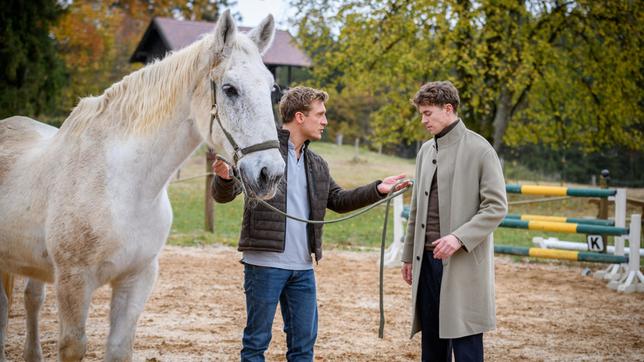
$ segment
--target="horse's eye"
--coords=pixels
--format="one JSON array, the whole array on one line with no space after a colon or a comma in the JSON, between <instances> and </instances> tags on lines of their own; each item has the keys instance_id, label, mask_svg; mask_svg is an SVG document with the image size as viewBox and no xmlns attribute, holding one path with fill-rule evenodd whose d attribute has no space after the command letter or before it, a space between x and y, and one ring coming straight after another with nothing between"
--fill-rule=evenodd
<instances>
[{"instance_id":1,"label":"horse's eye","mask_svg":"<svg viewBox=\"0 0 644 362\"><path fill-rule=\"evenodd\" d=\"M222 88L227 97L235 97L239 95L237 89L233 86L229 84L224 84Z\"/></svg>"}]
</instances>

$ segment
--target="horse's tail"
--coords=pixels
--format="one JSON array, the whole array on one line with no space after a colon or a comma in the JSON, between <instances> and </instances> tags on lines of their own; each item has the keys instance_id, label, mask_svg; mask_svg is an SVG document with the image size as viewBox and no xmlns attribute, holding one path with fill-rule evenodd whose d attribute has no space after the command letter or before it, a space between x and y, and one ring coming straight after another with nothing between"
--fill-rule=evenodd
<instances>
[{"instance_id":1,"label":"horse's tail","mask_svg":"<svg viewBox=\"0 0 644 362\"><path fill-rule=\"evenodd\" d=\"M10 313L12 301L12 297L14 286L14 275L12 274L2 272L1 274L0 272L1 281L3 288L5 294L6 294L8 301L7 311L7 315L11 314Z\"/></svg>"}]
</instances>

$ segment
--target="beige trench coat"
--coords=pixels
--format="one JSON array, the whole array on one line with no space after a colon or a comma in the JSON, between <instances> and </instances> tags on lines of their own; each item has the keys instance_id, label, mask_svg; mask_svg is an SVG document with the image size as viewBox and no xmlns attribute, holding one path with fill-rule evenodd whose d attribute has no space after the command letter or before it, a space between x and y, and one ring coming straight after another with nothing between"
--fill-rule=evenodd
<instances>
[{"instance_id":1,"label":"beige trench coat","mask_svg":"<svg viewBox=\"0 0 644 362\"><path fill-rule=\"evenodd\" d=\"M443 271L440 297L439 332L440 338L456 338L485 332L495 329L494 253L491 235L507 213L507 203L503 173L496 153L490 144L483 137L471 131L460 121L452 130L438 140L438 152L434 139L425 142L417 156L416 171L416 183L413 190L411 208L403 252L402 262L412 263L412 321L411 337L420 330L418 309L426 306L416 305L420 271L423 257L428 206L428 195L434 173L437 168L439 209L441 236L452 234L462 241L466 250L462 248L443 262Z\"/></svg>"}]
</instances>

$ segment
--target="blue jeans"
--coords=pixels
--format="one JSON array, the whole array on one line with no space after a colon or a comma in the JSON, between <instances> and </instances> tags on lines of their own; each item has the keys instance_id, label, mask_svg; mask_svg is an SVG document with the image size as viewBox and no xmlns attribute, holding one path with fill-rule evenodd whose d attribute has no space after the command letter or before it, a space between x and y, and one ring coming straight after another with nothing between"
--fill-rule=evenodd
<instances>
[{"instance_id":1,"label":"blue jeans","mask_svg":"<svg viewBox=\"0 0 644 362\"><path fill-rule=\"evenodd\" d=\"M287 352L286 357L288 361L312 361L314 345L317 337L317 324L318 314L317 309L315 276L313 270L289 270L245 264L244 274L245 274L244 286L246 297L247 322L243 335L241 355L241 361L264 361L264 352L268 347L272 337L272 326L278 301L280 304L287 344Z\"/></svg>"}]
</instances>

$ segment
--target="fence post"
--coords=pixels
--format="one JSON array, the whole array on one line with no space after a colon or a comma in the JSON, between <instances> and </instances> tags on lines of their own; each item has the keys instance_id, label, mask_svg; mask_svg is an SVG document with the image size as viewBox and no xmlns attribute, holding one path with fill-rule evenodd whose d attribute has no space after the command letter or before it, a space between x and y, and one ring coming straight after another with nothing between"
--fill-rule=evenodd
<instances>
[{"instance_id":1,"label":"fence post","mask_svg":"<svg viewBox=\"0 0 644 362\"><path fill-rule=\"evenodd\" d=\"M213 149L208 148L206 155L206 171L209 175L206 177L205 188L204 210L205 218L205 230L210 232L214 232L214 204L213 200L211 196L210 190L213 179L212 170L212 163L214 162L216 155Z\"/></svg>"},{"instance_id":2,"label":"fence post","mask_svg":"<svg viewBox=\"0 0 644 362\"><path fill-rule=\"evenodd\" d=\"M602 197L599 201L599 208L598 219L608 219L608 198ZM600 183L600 187L605 189L608 188L610 179L608 170L605 169L601 171ZM602 253L607 253L608 235L602 235L603 243Z\"/></svg>"},{"instance_id":3,"label":"fence post","mask_svg":"<svg viewBox=\"0 0 644 362\"><path fill-rule=\"evenodd\" d=\"M617 227L626 227L626 189L621 188L617 190L616 194L614 197L615 208L615 212L614 225ZM615 250L614 255L624 255L624 236L619 236L614 239Z\"/></svg>"},{"instance_id":4,"label":"fence post","mask_svg":"<svg viewBox=\"0 0 644 362\"><path fill-rule=\"evenodd\" d=\"M640 258L639 251L641 244L641 214L631 214L631 220L628 237L630 252L627 271L620 280L614 280L608 283L608 287L624 293L640 292L644 292L644 276L640 270Z\"/></svg>"}]
</instances>

